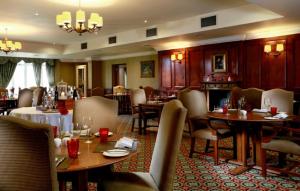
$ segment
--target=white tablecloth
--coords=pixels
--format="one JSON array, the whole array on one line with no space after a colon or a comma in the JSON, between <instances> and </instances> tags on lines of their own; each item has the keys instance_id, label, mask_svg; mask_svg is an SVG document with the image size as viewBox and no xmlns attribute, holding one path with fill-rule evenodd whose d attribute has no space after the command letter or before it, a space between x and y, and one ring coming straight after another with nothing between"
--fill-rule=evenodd
<instances>
[{"instance_id":1,"label":"white tablecloth","mask_svg":"<svg viewBox=\"0 0 300 191\"><path fill-rule=\"evenodd\" d=\"M60 123L62 122L63 130L66 131L70 132L72 128L72 117L73 113L70 109L67 115L61 115L59 112L55 113L45 113L36 109L35 107L24 107L22 108L18 108L11 111L9 115L17 117L23 119L32 121L38 123L47 123L50 125L60 127Z\"/></svg>"}]
</instances>

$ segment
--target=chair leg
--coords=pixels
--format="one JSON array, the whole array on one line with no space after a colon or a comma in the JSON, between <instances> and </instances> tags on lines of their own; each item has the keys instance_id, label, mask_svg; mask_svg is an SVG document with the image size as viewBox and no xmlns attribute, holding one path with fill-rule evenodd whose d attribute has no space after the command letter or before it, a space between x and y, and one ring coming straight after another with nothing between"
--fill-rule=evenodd
<instances>
[{"instance_id":1,"label":"chair leg","mask_svg":"<svg viewBox=\"0 0 300 191\"><path fill-rule=\"evenodd\" d=\"M194 152L194 149L196 140L195 137L192 137L191 140L191 146L189 155L189 159L190 157L191 159Z\"/></svg>"},{"instance_id":2,"label":"chair leg","mask_svg":"<svg viewBox=\"0 0 300 191\"><path fill-rule=\"evenodd\" d=\"M206 142L205 153L208 153L209 148L210 144L210 140L207 140Z\"/></svg>"},{"instance_id":3,"label":"chair leg","mask_svg":"<svg viewBox=\"0 0 300 191\"><path fill-rule=\"evenodd\" d=\"M219 165L219 161L218 150L218 143L219 145L218 139L214 141L214 161L215 165Z\"/></svg>"},{"instance_id":4,"label":"chair leg","mask_svg":"<svg viewBox=\"0 0 300 191\"><path fill-rule=\"evenodd\" d=\"M264 177L266 177L267 171L266 166L267 168L266 161L266 150L262 149L261 150L260 154L261 152L261 167L262 171L261 169L261 175Z\"/></svg>"},{"instance_id":5,"label":"chair leg","mask_svg":"<svg viewBox=\"0 0 300 191\"><path fill-rule=\"evenodd\" d=\"M146 133L147 123L147 119L144 119L143 122L144 122L143 127L143 131L145 135Z\"/></svg>"},{"instance_id":6,"label":"chair leg","mask_svg":"<svg viewBox=\"0 0 300 191\"><path fill-rule=\"evenodd\" d=\"M132 118L132 126L131 130L133 133L135 122L135 118Z\"/></svg>"}]
</instances>

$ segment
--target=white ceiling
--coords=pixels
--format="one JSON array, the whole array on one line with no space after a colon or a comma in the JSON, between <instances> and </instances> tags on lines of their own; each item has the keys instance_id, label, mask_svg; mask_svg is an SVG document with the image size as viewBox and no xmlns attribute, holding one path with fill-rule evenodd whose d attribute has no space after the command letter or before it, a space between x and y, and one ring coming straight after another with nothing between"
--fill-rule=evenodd
<instances>
[{"instance_id":1,"label":"white ceiling","mask_svg":"<svg viewBox=\"0 0 300 191\"><path fill-rule=\"evenodd\" d=\"M81 36L75 33L67 33L59 29L55 24L55 16L65 10L69 10L75 12L78 8L78 0L0 0L0 37L3 38L4 32L4 28L8 28L8 38L10 39L23 41L24 47L23 52L34 56L55 57L77 58L96 57L102 58L145 51L168 49L173 47L164 44L180 42L190 42L185 44L178 43L172 48L178 48L186 46L208 43L208 39L218 39L230 36L243 36L256 33L262 34L269 30L274 32L271 27L277 27L279 31L297 31L300 24L300 14L297 9L300 5L300 0L82 0L81 4L86 13L97 12L104 18L104 25L102 30L96 34L84 34ZM220 15L236 14L235 17L231 15L232 19L225 23L217 27L210 30L203 30L193 27L189 22L201 15L214 14ZM146 39L139 38L139 30L151 27L157 27L160 35L156 38ZM114 46L110 46L104 43L109 35L116 35L129 40ZM91 46L88 51L77 50L81 42L88 42ZM248 10L248 17L241 21L240 16ZM176 24L177 28L168 27L172 24ZM148 23L143 23L146 18ZM136 41L133 39L136 34ZM248 6L252 9L244 8ZM225 10L230 10L227 14ZM38 12L38 16L34 15Z\"/></svg>"}]
</instances>

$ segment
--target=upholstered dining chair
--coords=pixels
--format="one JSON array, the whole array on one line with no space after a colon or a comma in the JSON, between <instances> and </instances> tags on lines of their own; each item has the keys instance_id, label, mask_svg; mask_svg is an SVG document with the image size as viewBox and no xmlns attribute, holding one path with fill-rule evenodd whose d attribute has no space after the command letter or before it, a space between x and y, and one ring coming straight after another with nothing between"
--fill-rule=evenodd
<instances>
[{"instance_id":1,"label":"upholstered dining chair","mask_svg":"<svg viewBox=\"0 0 300 191\"><path fill-rule=\"evenodd\" d=\"M155 91L154 93L154 88L150 86L147 86L143 87L143 88L145 92L146 98L148 101L151 97L152 96L153 98Z\"/></svg>"},{"instance_id":2,"label":"upholstered dining chair","mask_svg":"<svg viewBox=\"0 0 300 191\"><path fill-rule=\"evenodd\" d=\"M273 169L274 170L279 171L285 174L289 174L295 176L300 176L299 172L293 170L294 168L298 166L299 168L300 160L299 162L300 152L300 138L296 136L293 136L294 131L295 132L299 133L300 131L299 129L290 127L291 128L287 128L288 132L285 136L278 136L267 142L263 142L262 145L261 152L262 176L266 178L267 172L267 168ZM281 168L278 168L270 166L267 165L266 156L266 151L271 151L279 153L279 156L283 154L284 158L279 157L279 163L279 167L281 167L282 163L281 159L282 160L286 159L285 155L289 154L299 156L294 158L298 159L294 165L289 165L289 167Z\"/></svg>"},{"instance_id":3,"label":"upholstered dining chair","mask_svg":"<svg viewBox=\"0 0 300 191\"><path fill-rule=\"evenodd\" d=\"M90 123L91 127L90 131L93 133L98 132L99 128L103 127L108 128L112 131L114 132L117 124L118 106L118 101L99 96L91 96L93 97L88 97L84 99L78 100L75 102L73 112L73 123L76 124L78 123L81 124L86 120L91 119Z\"/></svg>"},{"instance_id":4,"label":"upholstered dining chair","mask_svg":"<svg viewBox=\"0 0 300 191\"><path fill-rule=\"evenodd\" d=\"M49 125L33 123L29 121L9 116L0 116L0 149L1 153L0 162L0 189L8 191L25 191L23 190L38 191L42 190L49 191L58 191L58 185L54 151L53 134L52 128Z\"/></svg>"},{"instance_id":5,"label":"upholstered dining chair","mask_svg":"<svg viewBox=\"0 0 300 191\"><path fill-rule=\"evenodd\" d=\"M137 119L139 119L139 104L145 104L147 101L146 95L144 89L136 89L130 91L131 110L132 112L132 127L131 131L135 130L134 129L135 121ZM153 119L158 117L158 116L157 112L151 111L143 111L145 112L141 113L142 119L144 123L144 133L146 129L145 124L147 127L147 122L149 119Z\"/></svg>"},{"instance_id":6,"label":"upholstered dining chair","mask_svg":"<svg viewBox=\"0 0 300 191\"><path fill-rule=\"evenodd\" d=\"M19 109L21 107L30 107L32 106L33 98L33 91L29 89L25 88L26 89L21 89L19 92L18 101L18 105Z\"/></svg>"},{"instance_id":7,"label":"upholstered dining chair","mask_svg":"<svg viewBox=\"0 0 300 191\"><path fill-rule=\"evenodd\" d=\"M181 94L181 100L183 105L187 108L188 112L187 116L191 127L192 136L191 137L191 145L189 157L191 158L195 152L195 147L196 139L203 139L207 140L206 149L205 147L205 152L207 152L209 147L210 141L214 141L214 161L217 166L219 163L218 151L219 147L218 145L220 139L230 137L234 135L234 134L225 123L217 121L209 123L206 115L208 111L206 101L206 97L204 93L196 90L192 90ZM234 142L234 147L236 145ZM235 143L235 138L234 141Z\"/></svg>"},{"instance_id":8,"label":"upholstered dining chair","mask_svg":"<svg viewBox=\"0 0 300 191\"><path fill-rule=\"evenodd\" d=\"M255 108L260 109L261 107L262 94L264 90L257 88L248 88L246 89L242 89L241 92L241 96L245 97L246 103L246 104L249 108L247 109L251 110Z\"/></svg>"},{"instance_id":9,"label":"upholstered dining chair","mask_svg":"<svg viewBox=\"0 0 300 191\"><path fill-rule=\"evenodd\" d=\"M37 106L42 105L44 93L45 93L45 88L43 87L36 87L35 89L34 87L33 94L32 106Z\"/></svg>"},{"instance_id":10,"label":"upholstered dining chair","mask_svg":"<svg viewBox=\"0 0 300 191\"><path fill-rule=\"evenodd\" d=\"M96 87L92 89L92 96L104 96L104 89L101 87Z\"/></svg>"},{"instance_id":11,"label":"upholstered dining chair","mask_svg":"<svg viewBox=\"0 0 300 191\"><path fill-rule=\"evenodd\" d=\"M132 190L140 191L157 190L164 191L168 191L172 190L173 184L173 180L175 172L177 156L180 147L184 125L187 111L179 100L173 100L165 104L161 115L161 119L153 152L150 167L149 173L137 172L128 173L124 172L115 172L108 176L101 182L100 186L101 186L100 190L107 191L134 191Z\"/></svg>"},{"instance_id":12,"label":"upholstered dining chair","mask_svg":"<svg viewBox=\"0 0 300 191\"><path fill-rule=\"evenodd\" d=\"M266 99L269 99L270 101L271 106L274 106L278 108L278 111L285 112L288 114L293 114L293 107L294 93L291 91L289 91L281 89L270 89L272 90L264 91L262 94L261 104L261 108L265 109L269 109L265 102Z\"/></svg>"}]
</instances>

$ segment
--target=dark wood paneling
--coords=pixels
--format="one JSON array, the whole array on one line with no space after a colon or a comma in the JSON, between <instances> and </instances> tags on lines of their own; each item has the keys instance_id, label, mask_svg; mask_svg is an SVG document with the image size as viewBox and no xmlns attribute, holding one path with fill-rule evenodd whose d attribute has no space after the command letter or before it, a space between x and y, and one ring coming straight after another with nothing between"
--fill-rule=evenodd
<instances>
[{"instance_id":1,"label":"dark wood paneling","mask_svg":"<svg viewBox=\"0 0 300 191\"><path fill-rule=\"evenodd\" d=\"M261 69L262 57L262 50L263 52L262 46L259 41L249 41L244 44L244 62L243 83L242 83L244 87L256 87L260 88L261 87L260 80Z\"/></svg>"},{"instance_id":2,"label":"dark wood paneling","mask_svg":"<svg viewBox=\"0 0 300 191\"><path fill-rule=\"evenodd\" d=\"M189 79L189 86L193 88L199 88L201 87L201 83L204 77L205 71L204 72L203 55L203 50L201 49L195 49L197 50L192 50L188 52L189 58L189 76L186 77Z\"/></svg>"},{"instance_id":3,"label":"dark wood paneling","mask_svg":"<svg viewBox=\"0 0 300 191\"><path fill-rule=\"evenodd\" d=\"M102 82L102 78L101 74L102 72L101 61L92 61L92 88L99 87L103 87Z\"/></svg>"},{"instance_id":4,"label":"dark wood paneling","mask_svg":"<svg viewBox=\"0 0 300 191\"><path fill-rule=\"evenodd\" d=\"M180 61L182 62L172 62L173 67L174 71L173 72L174 76L173 81L173 86L175 89L179 89L185 87L186 85L185 73L186 71L185 67L186 65L184 60Z\"/></svg>"},{"instance_id":5,"label":"dark wood paneling","mask_svg":"<svg viewBox=\"0 0 300 191\"><path fill-rule=\"evenodd\" d=\"M263 61L261 70L262 70L261 80L261 84L263 89L282 88L286 88L286 56L285 52L284 52L279 55L263 54Z\"/></svg>"},{"instance_id":6,"label":"dark wood paneling","mask_svg":"<svg viewBox=\"0 0 300 191\"><path fill-rule=\"evenodd\" d=\"M224 53L227 55L227 74L233 75L235 79L240 80L243 88L254 87L265 89L278 88L282 88L295 91L300 100L300 75L297 74L300 73L300 34L277 37L266 39L259 39L207 45L189 48L185 48L186 57L185 64L172 66L170 59L170 55L176 50L171 50L159 52L161 71L161 88L177 89L175 87L184 85L197 88L201 87L204 76L212 74L212 58L213 54ZM285 51L279 55L268 55L262 51L267 41L285 41ZM223 75L219 73L218 75Z\"/></svg>"},{"instance_id":7,"label":"dark wood paneling","mask_svg":"<svg viewBox=\"0 0 300 191\"><path fill-rule=\"evenodd\" d=\"M160 64L161 68L160 72L161 74L161 88L166 89L171 89L172 87L172 65L170 58L170 54L161 54L163 55L159 55Z\"/></svg>"}]
</instances>

